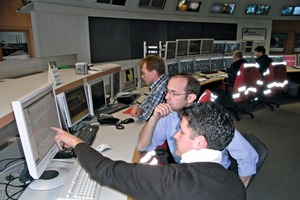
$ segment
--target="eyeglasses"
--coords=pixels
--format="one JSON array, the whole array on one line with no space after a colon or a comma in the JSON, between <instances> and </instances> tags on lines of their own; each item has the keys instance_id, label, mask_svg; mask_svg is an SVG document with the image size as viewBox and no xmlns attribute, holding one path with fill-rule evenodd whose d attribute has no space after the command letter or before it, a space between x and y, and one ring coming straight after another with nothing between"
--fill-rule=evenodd
<instances>
[{"instance_id":1,"label":"eyeglasses","mask_svg":"<svg viewBox=\"0 0 300 200\"><path fill-rule=\"evenodd\" d=\"M185 95L189 93L185 93L179 94L175 92L171 91L170 91L167 89L165 93L167 95L168 94L174 97L175 96Z\"/></svg>"}]
</instances>

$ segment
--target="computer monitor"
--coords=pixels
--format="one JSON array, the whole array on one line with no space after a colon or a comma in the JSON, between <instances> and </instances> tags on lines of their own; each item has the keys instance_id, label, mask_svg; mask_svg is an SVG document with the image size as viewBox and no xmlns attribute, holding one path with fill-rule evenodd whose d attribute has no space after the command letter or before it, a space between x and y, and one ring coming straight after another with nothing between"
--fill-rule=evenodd
<instances>
[{"instance_id":1,"label":"computer monitor","mask_svg":"<svg viewBox=\"0 0 300 200\"><path fill-rule=\"evenodd\" d=\"M124 92L128 92L136 90L136 82L137 76L136 67L134 66L128 66L130 67L122 68L121 71L121 91Z\"/></svg>"},{"instance_id":2,"label":"computer monitor","mask_svg":"<svg viewBox=\"0 0 300 200\"><path fill-rule=\"evenodd\" d=\"M110 94L111 98L112 98L116 97L119 92L121 92L121 74L120 72L116 72L110 75L110 91L111 89Z\"/></svg>"},{"instance_id":3,"label":"computer monitor","mask_svg":"<svg viewBox=\"0 0 300 200\"><path fill-rule=\"evenodd\" d=\"M246 9L245 14L260 15L268 15L269 12L271 7L268 5L260 5L254 4L250 4L248 5L247 5Z\"/></svg>"},{"instance_id":4,"label":"computer monitor","mask_svg":"<svg viewBox=\"0 0 300 200\"><path fill-rule=\"evenodd\" d=\"M213 47L214 39L200 39L202 40L201 45L201 55L212 54L213 50Z\"/></svg>"},{"instance_id":5,"label":"computer monitor","mask_svg":"<svg viewBox=\"0 0 300 200\"><path fill-rule=\"evenodd\" d=\"M235 50L239 50L240 48L240 42L234 41L228 41L226 44L225 50L225 54L227 55L231 55Z\"/></svg>"},{"instance_id":6,"label":"computer monitor","mask_svg":"<svg viewBox=\"0 0 300 200\"><path fill-rule=\"evenodd\" d=\"M177 46L176 51L176 57L183 57L188 55L188 48L189 40L187 39L177 39L176 41L177 43L176 48Z\"/></svg>"},{"instance_id":7,"label":"computer monitor","mask_svg":"<svg viewBox=\"0 0 300 200\"><path fill-rule=\"evenodd\" d=\"M167 77L171 77L175 75L179 74L179 68L178 61L175 59L171 60L166 61L165 66L166 64L166 74L169 76Z\"/></svg>"},{"instance_id":8,"label":"computer monitor","mask_svg":"<svg viewBox=\"0 0 300 200\"><path fill-rule=\"evenodd\" d=\"M292 15L294 7L292 6L284 6L281 11L281 15L284 16L288 16Z\"/></svg>"},{"instance_id":9,"label":"computer monitor","mask_svg":"<svg viewBox=\"0 0 300 200\"><path fill-rule=\"evenodd\" d=\"M201 45L202 40L200 39L189 39L189 44L188 55L191 56L195 56L200 55Z\"/></svg>"},{"instance_id":10,"label":"computer monitor","mask_svg":"<svg viewBox=\"0 0 300 200\"><path fill-rule=\"evenodd\" d=\"M244 59L249 63L256 63L256 58L252 56L243 56Z\"/></svg>"},{"instance_id":11,"label":"computer monitor","mask_svg":"<svg viewBox=\"0 0 300 200\"><path fill-rule=\"evenodd\" d=\"M165 59L175 59L176 55L176 43L177 45L176 41L166 41L165 50Z\"/></svg>"},{"instance_id":12,"label":"computer monitor","mask_svg":"<svg viewBox=\"0 0 300 200\"><path fill-rule=\"evenodd\" d=\"M223 59L223 57L213 57L215 58L211 58L210 63L210 69L215 71L216 69L216 71L220 70L224 68Z\"/></svg>"},{"instance_id":13,"label":"computer monitor","mask_svg":"<svg viewBox=\"0 0 300 200\"><path fill-rule=\"evenodd\" d=\"M185 60L180 60L180 65L179 69L180 73L184 73L191 74L195 72L194 67L194 60L192 59L183 59Z\"/></svg>"},{"instance_id":14,"label":"computer monitor","mask_svg":"<svg viewBox=\"0 0 300 200\"><path fill-rule=\"evenodd\" d=\"M52 84L49 84L41 87L26 95L12 102L12 105L21 141L24 154L25 155L26 163L30 176L35 180L28 186L32 189L39 190L47 190L59 187L63 184L65 177L68 173L68 170L63 168L48 168L51 161L58 151L58 148L54 139L56 132L49 127L57 127L61 128L61 125L57 107L55 93ZM48 180L44 177L48 176Z\"/></svg>"},{"instance_id":15,"label":"computer monitor","mask_svg":"<svg viewBox=\"0 0 300 200\"><path fill-rule=\"evenodd\" d=\"M86 96L85 89L83 84L81 84L71 89L61 93L57 95L57 99L62 116L62 120L64 124L65 123L67 127L71 128L72 127L76 124L80 122L85 118L90 115L87 98Z\"/></svg>"},{"instance_id":16,"label":"computer monitor","mask_svg":"<svg viewBox=\"0 0 300 200\"><path fill-rule=\"evenodd\" d=\"M105 81L102 79L97 79L99 80L95 80L85 83L86 93L86 94L88 98L88 103L91 116L95 116L96 113L107 106L106 99Z\"/></svg>"},{"instance_id":17,"label":"computer monitor","mask_svg":"<svg viewBox=\"0 0 300 200\"><path fill-rule=\"evenodd\" d=\"M235 4L233 3L213 3L211 7L211 11L209 12L214 13L229 14L233 14L235 9Z\"/></svg>"},{"instance_id":18,"label":"computer monitor","mask_svg":"<svg viewBox=\"0 0 300 200\"><path fill-rule=\"evenodd\" d=\"M293 10L293 11L292 15L295 16L299 16L300 14L300 6L295 6Z\"/></svg>"},{"instance_id":19,"label":"computer monitor","mask_svg":"<svg viewBox=\"0 0 300 200\"><path fill-rule=\"evenodd\" d=\"M283 62L283 56L281 55L269 55L269 56L273 61L274 62Z\"/></svg>"},{"instance_id":20,"label":"computer monitor","mask_svg":"<svg viewBox=\"0 0 300 200\"><path fill-rule=\"evenodd\" d=\"M195 59L195 72L206 71L210 70L210 62L209 58L201 58L199 59Z\"/></svg>"},{"instance_id":21,"label":"computer monitor","mask_svg":"<svg viewBox=\"0 0 300 200\"><path fill-rule=\"evenodd\" d=\"M230 67L231 63L233 63L233 59L232 56L225 56L223 59L223 66L225 69Z\"/></svg>"},{"instance_id":22,"label":"computer monitor","mask_svg":"<svg viewBox=\"0 0 300 200\"><path fill-rule=\"evenodd\" d=\"M222 55L226 53L225 52L226 41L214 41L213 44L213 54L218 54Z\"/></svg>"}]
</instances>

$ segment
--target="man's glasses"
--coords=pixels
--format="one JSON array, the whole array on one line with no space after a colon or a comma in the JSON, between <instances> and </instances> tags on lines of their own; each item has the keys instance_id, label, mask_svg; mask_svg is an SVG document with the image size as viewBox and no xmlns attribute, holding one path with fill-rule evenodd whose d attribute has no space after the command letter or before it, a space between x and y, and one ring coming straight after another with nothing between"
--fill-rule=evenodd
<instances>
[{"instance_id":1,"label":"man's glasses","mask_svg":"<svg viewBox=\"0 0 300 200\"><path fill-rule=\"evenodd\" d=\"M167 89L165 93L167 95L168 94L174 97L177 96L186 95L189 93L184 93L180 94L172 91L170 91Z\"/></svg>"}]
</instances>

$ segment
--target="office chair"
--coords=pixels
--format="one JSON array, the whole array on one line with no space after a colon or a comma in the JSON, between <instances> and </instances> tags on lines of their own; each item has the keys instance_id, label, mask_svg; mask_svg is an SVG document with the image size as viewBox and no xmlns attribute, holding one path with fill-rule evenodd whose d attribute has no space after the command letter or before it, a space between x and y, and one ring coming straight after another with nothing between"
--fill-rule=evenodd
<instances>
[{"instance_id":1,"label":"office chair","mask_svg":"<svg viewBox=\"0 0 300 200\"><path fill-rule=\"evenodd\" d=\"M274 75L276 83L276 90L277 94L280 94L287 93L288 89L287 71L286 70L286 62L273 62L272 65L274 69Z\"/></svg>"},{"instance_id":2,"label":"office chair","mask_svg":"<svg viewBox=\"0 0 300 200\"><path fill-rule=\"evenodd\" d=\"M268 154L268 150L265 144L259 139L255 136L251 134L243 134L244 138L249 142L256 151L258 154L258 161L256 164L256 174L252 175L247 187L248 188L250 184L259 171L266 159ZM230 156L231 166L230 164L229 170L233 172L238 175L238 169L236 160Z\"/></svg>"},{"instance_id":3,"label":"office chair","mask_svg":"<svg viewBox=\"0 0 300 200\"><path fill-rule=\"evenodd\" d=\"M252 176L247 187L248 188L250 184L259 171L266 159L268 154L268 150L265 144L259 139L255 136L251 134L247 134L243 135L247 141L251 144L258 154L259 158L257 163L256 166L256 174L252 175Z\"/></svg>"},{"instance_id":4,"label":"office chair","mask_svg":"<svg viewBox=\"0 0 300 200\"><path fill-rule=\"evenodd\" d=\"M271 110L272 111L274 110L274 106L277 106L275 107L279 108L279 104L271 101L268 101L267 98L274 95L276 91L276 83L274 73L274 69L272 63L268 66L270 67L263 73L262 78L262 84L258 91L256 98L254 99L255 103L252 107L254 108L258 105L264 105L268 106ZM257 77L260 81L261 79L261 74L259 77L256 72L256 79Z\"/></svg>"},{"instance_id":5,"label":"office chair","mask_svg":"<svg viewBox=\"0 0 300 200\"><path fill-rule=\"evenodd\" d=\"M254 118L254 115L243 108L238 107L237 103L244 101L248 98L248 93L246 85L247 77L245 67L248 64L242 64L240 67L233 85L231 85L227 82L223 82L223 83L225 87L225 91L224 95L220 95L216 101L218 103L222 105L227 109L233 112L237 121L241 120L240 119L239 113L244 114L250 115L251 118Z\"/></svg>"}]
</instances>

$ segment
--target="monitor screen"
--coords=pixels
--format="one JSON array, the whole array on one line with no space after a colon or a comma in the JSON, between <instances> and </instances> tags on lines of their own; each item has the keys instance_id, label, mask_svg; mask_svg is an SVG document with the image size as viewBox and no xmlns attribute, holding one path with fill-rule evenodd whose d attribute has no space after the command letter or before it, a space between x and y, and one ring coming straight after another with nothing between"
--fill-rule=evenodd
<instances>
[{"instance_id":1,"label":"monitor screen","mask_svg":"<svg viewBox=\"0 0 300 200\"><path fill-rule=\"evenodd\" d=\"M213 44L214 40L212 39L202 39L201 46L201 55L206 54L212 54L213 50Z\"/></svg>"},{"instance_id":2,"label":"monitor screen","mask_svg":"<svg viewBox=\"0 0 300 200\"><path fill-rule=\"evenodd\" d=\"M200 55L201 45L201 39L190 39L189 42L189 48L188 55Z\"/></svg>"},{"instance_id":3,"label":"monitor screen","mask_svg":"<svg viewBox=\"0 0 300 200\"><path fill-rule=\"evenodd\" d=\"M135 67L131 66L133 67L122 68L121 70L121 74L122 90L124 92L128 92L136 90L136 76Z\"/></svg>"},{"instance_id":4,"label":"monitor screen","mask_svg":"<svg viewBox=\"0 0 300 200\"><path fill-rule=\"evenodd\" d=\"M235 9L235 4L231 3L230 4L228 3L213 3L211 7L211 11L209 12L214 13L229 14L233 14Z\"/></svg>"},{"instance_id":5,"label":"monitor screen","mask_svg":"<svg viewBox=\"0 0 300 200\"><path fill-rule=\"evenodd\" d=\"M89 82L85 84L86 88L90 112L91 116L95 116L96 112L97 114L99 110L106 107L106 99L105 94L106 96L105 84L104 80L100 79L101 80L96 80Z\"/></svg>"},{"instance_id":6,"label":"monitor screen","mask_svg":"<svg viewBox=\"0 0 300 200\"><path fill-rule=\"evenodd\" d=\"M268 5L260 5L254 4L250 4L248 5L247 5L245 13L247 14L260 15L268 15L269 12L271 7Z\"/></svg>"},{"instance_id":7,"label":"monitor screen","mask_svg":"<svg viewBox=\"0 0 300 200\"><path fill-rule=\"evenodd\" d=\"M205 58L201 59L196 59L195 62L195 71L198 72L202 71L206 71L210 70L210 60Z\"/></svg>"},{"instance_id":8,"label":"monitor screen","mask_svg":"<svg viewBox=\"0 0 300 200\"><path fill-rule=\"evenodd\" d=\"M288 16L292 15L293 11L293 8L295 7L291 6L284 6L281 11L281 15L284 16Z\"/></svg>"},{"instance_id":9,"label":"monitor screen","mask_svg":"<svg viewBox=\"0 0 300 200\"><path fill-rule=\"evenodd\" d=\"M256 58L251 56L243 56L244 59L249 63L255 63L256 62Z\"/></svg>"},{"instance_id":10,"label":"monitor screen","mask_svg":"<svg viewBox=\"0 0 300 200\"><path fill-rule=\"evenodd\" d=\"M199 11L201 4L201 2L195 1L189 1L179 0L177 5L176 10L180 11L184 11L197 12Z\"/></svg>"},{"instance_id":11,"label":"monitor screen","mask_svg":"<svg viewBox=\"0 0 300 200\"><path fill-rule=\"evenodd\" d=\"M300 6L295 6L293 11L292 15L299 16L300 14Z\"/></svg>"},{"instance_id":12,"label":"monitor screen","mask_svg":"<svg viewBox=\"0 0 300 200\"><path fill-rule=\"evenodd\" d=\"M225 69L230 67L230 66L233 61L233 60L232 56L228 57L224 57L223 60L223 66Z\"/></svg>"},{"instance_id":13,"label":"monitor screen","mask_svg":"<svg viewBox=\"0 0 300 200\"><path fill-rule=\"evenodd\" d=\"M166 51L165 55L165 59L175 59L176 55L176 43L177 45L176 41L166 41L166 45L165 48L166 50L165 53Z\"/></svg>"},{"instance_id":14,"label":"monitor screen","mask_svg":"<svg viewBox=\"0 0 300 200\"><path fill-rule=\"evenodd\" d=\"M188 47L189 41L186 39L179 39L175 41L177 42L176 56L178 57L183 56L187 56L188 54Z\"/></svg>"},{"instance_id":15,"label":"monitor screen","mask_svg":"<svg viewBox=\"0 0 300 200\"><path fill-rule=\"evenodd\" d=\"M213 46L213 54L225 54L225 48L226 42L224 41L225 42L214 41Z\"/></svg>"},{"instance_id":16,"label":"monitor screen","mask_svg":"<svg viewBox=\"0 0 300 200\"><path fill-rule=\"evenodd\" d=\"M170 61L167 63L166 64L167 67L166 68L168 77L171 77L175 75L179 74L179 69L178 62L173 60L174 61Z\"/></svg>"},{"instance_id":17,"label":"monitor screen","mask_svg":"<svg viewBox=\"0 0 300 200\"><path fill-rule=\"evenodd\" d=\"M211 58L210 63L210 69L213 70L220 70L224 68L223 62L223 58L219 57L220 58Z\"/></svg>"},{"instance_id":18,"label":"monitor screen","mask_svg":"<svg viewBox=\"0 0 300 200\"><path fill-rule=\"evenodd\" d=\"M232 54L235 50L239 50L240 48L240 43L238 42L228 42L226 43L225 54L228 55Z\"/></svg>"},{"instance_id":19,"label":"monitor screen","mask_svg":"<svg viewBox=\"0 0 300 200\"><path fill-rule=\"evenodd\" d=\"M191 74L195 72L194 69L194 60L190 60L191 59L187 60L181 60L180 63L180 73L186 73Z\"/></svg>"},{"instance_id":20,"label":"monitor screen","mask_svg":"<svg viewBox=\"0 0 300 200\"><path fill-rule=\"evenodd\" d=\"M283 56L277 55L279 56L273 56L269 55L269 56L273 61L274 62L283 62Z\"/></svg>"},{"instance_id":21,"label":"monitor screen","mask_svg":"<svg viewBox=\"0 0 300 200\"><path fill-rule=\"evenodd\" d=\"M121 81L120 72L116 72L116 73L111 74L110 81L111 97L112 98L116 97L119 92L121 92L120 87L121 89Z\"/></svg>"},{"instance_id":22,"label":"monitor screen","mask_svg":"<svg viewBox=\"0 0 300 200\"><path fill-rule=\"evenodd\" d=\"M24 153L28 170L32 178L38 179L28 186L33 189L41 190L57 188L63 184L64 179L60 179L69 172L65 168L65 173L61 172L57 174L56 171L48 171L46 170L52 159L57 154L58 150L54 137L57 133L49 127L57 127L61 128L61 125L57 107L55 93L51 84L42 87L34 91L19 99L12 102L13 109ZM39 179L45 171L50 175L49 180L45 180Z\"/></svg>"},{"instance_id":23,"label":"monitor screen","mask_svg":"<svg viewBox=\"0 0 300 200\"><path fill-rule=\"evenodd\" d=\"M57 95L58 101L59 106L61 110L63 121L65 121L68 127L72 127L88 116L89 116L90 112L89 113L88 103L85 91L84 85L82 84L62 93Z\"/></svg>"}]
</instances>

